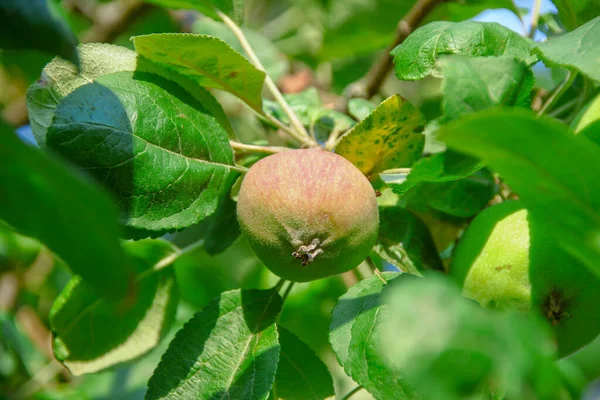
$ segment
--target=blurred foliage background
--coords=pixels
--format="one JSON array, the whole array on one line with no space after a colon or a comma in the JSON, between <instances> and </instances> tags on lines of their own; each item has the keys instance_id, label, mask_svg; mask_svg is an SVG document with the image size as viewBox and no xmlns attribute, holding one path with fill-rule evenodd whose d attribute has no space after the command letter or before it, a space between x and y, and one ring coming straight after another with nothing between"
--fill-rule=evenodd
<instances>
[{"instance_id":1,"label":"blurred foliage background","mask_svg":"<svg viewBox=\"0 0 600 400\"><path fill-rule=\"evenodd\" d=\"M243 238L239 238L229 247L215 245L215 239L226 226L211 227L202 223L179 234L166 237L180 247L203 238L207 245L177 262L175 268L182 299L171 334L158 347L137 362L98 374L74 377L52 358L48 313L53 301L70 278L70 274L61 261L36 241L19 235L0 223L0 399L143 399L147 382L174 333L199 309L220 292L235 288L268 288L278 280L263 267ZM397 24L413 4L413 0L246 0L245 32L269 73L294 105L294 98L302 98L294 110L309 120L312 128L323 137L337 124L329 119L320 117L315 110L334 107L338 97L348 85L365 75L393 39ZM51 0L53 8L65 18L81 42L105 42L133 48L129 37L148 33L177 32L203 33L220 37L241 51L232 34L221 24L193 12L167 10L139 0ZM347 393L356 386L339 367L328 343L328 334L332 308L347 288L357 282L358 277L351 272L343 275L295 286L285 306L280 323L303 339L325 361L333 375L337 393ZM6 51L0 51L0 111L3 119L14 126L24 126L21 135L30 138L25 100L27 88L40 77L41 70L53 57L34 51ZM444 263L460 233L471 217L418 201L384 192L381 204L401 204L421 217L428 227ZM520 18L526 18L531 2L523 1L516 6L509 0L460 0L443 2L427 20L460 21L475 17L489 20L490 14L482 11L492 9L519 28ZM418 82L401 82L390 75L372 102L376 104L391 94L399 93L420 109L430 121L440 116L440 80L430 77ZM273 136L273 132L238 100L225 93L215 91L242 142L285 144L285 139ZM599 376L600 339L564 361L566 369L571 361L579 365L591 381ZM548 69L541 65L535 68L538 90L550 91L564 79L565 71ZM559 33L562 25L551 4L545 2L539 30L541 36ZM481 172L495 188L486 191L489 202L503 189L488 172ZM375 259L384 268L392 268L381 259ZM567 103L573 99L567 93L561 101ZM363 390L356 398L370 398ZM434 152L435 143L428 143L428 149ZM576 83L573 96L581 90ZM214 237L210 242L207 231Z\"/></svg>"}]
</instances>

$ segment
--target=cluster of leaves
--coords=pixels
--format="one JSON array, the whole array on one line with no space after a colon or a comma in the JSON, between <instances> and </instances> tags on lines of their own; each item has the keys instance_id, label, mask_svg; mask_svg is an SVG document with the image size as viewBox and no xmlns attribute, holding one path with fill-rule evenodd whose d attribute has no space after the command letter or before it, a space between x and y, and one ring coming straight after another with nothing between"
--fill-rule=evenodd
<instances>
[{"instance_id":1,"label":"cluster of leaves","mask_svg":"<svg viewBox=\"0 0 600 400\"><path fill-rule=\"evenodd\" d=\"M48 64L26 95L32 131L42 151L23 144L2 124L0 135L0 217L12 229L39 240L68 266L74 274L48 311L55 357L75 375L99 372L136 359L159 346L175 324L179 300L187 288L173 265L200 246L210 255L225 251L239 235L235 214L235 190L245 170L258 159L233 149L253 149L268 155L269 147L244 146L212 89L230 93L258 115L267 131L293 132L286 145L318 144L347 158L380 189L381 231L371 257L378 267L402 271L378 273L358 282L339 298L332 313L328 339L340 365L353 380L377 399L454 398L577 398L581 387L556 360L556 350L545 322L508 313L490 313L464 297L440 275L447 268L444 260L465 224L498 194L498 174L522 199L535 219L543 220L557 244L599 275L600 189L594 170L600 155L600 125L587 113L575 118L591 96L591 89L566 100L573 82L594 88L599 80L600 17L588 21L589 12L560 3L558 13L570 31L539 44L497 24L464 20L489 7L512 7L511 2L470 2L464 7L449 1L438 6L408 38L393 51L395 74L400 81L441 80L440 113L431 119L400 95L394 94L378 104L360 98L348 101L348 115L325 107L316 89L264 101L262 88L286 69L268 49L274 46L256 31L239 32L244 7L242 0L151 0L159 6L194 9L212 19L198 22L192 34L171 33L134 36L134 50L110 44L76 44L73 36L41 0L24 7L14 0L2 3L2 48L24 47L23 39L38 34L37 49L61 55ZM284 327L282 284L269 289L235 289L217 294L176 333L148 383L146 398L252 398L321 399L334 395L333 380L326 366L303 340ZM342 0L315 7L324 22L320 44L305 62L367 54L392 42L398 17L384 11L392 3L380 0L373 8L350 7ZM560 98L571 103L568 124L532 112L532 99L537 93L532 65L540 61L569 73L538 110L540 114L560 111ZM188 229L202 231L202 240L182 249L158 237ZM265 54L258 53L266 68L237 51L247 47L236 42L240 35ZM0 314L3 330L14 330L12 321ZM293 114L309 135L294 130ZM398 12L408 13L412 2L405 2ZM371 32L371 40L362 40L362 30Z\"/></svg>"}]
</instances>

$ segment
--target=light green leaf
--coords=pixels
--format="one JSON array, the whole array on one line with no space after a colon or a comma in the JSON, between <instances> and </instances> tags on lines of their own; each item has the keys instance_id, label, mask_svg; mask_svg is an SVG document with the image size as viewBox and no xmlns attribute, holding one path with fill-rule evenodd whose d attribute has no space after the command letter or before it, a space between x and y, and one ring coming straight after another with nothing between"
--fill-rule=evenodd
<instances>
[{"instance_id":1,"label":"light green leaf","mask_svg":"<svg viewBox=\"0 0 600 400\"><path fill-rule=\"evenodd\" d=\"M387 282L401 274L386 272L381 277L374 275L358 283L349 289L347 293L341 296L333 311L330 332L330 341L339 362L350 377L367 390L377 399L417 399L417 395L402 374L388 368L382 363L383 359L379 354L379 348L381 341L381 330L382 322L389 317L386 308L381 306L380 295Z\"/></svg>"},{"instance_id":2,"label":"light green leaf","mask_svg":"<svg viewBox=\"0 0 600 400\"><path fill-rule=\"evenodd\" d=\"M93 44L82 44L77 47L80 61L80 69L79 73L74 64L59 58L55 58L43 69L41 79L31 85L27 93L27 105L32 131L39 145L45 148L46 132L52 121L56 107L60 100L80 86L91 82L97 77L118 71L134 71L136 67L136 53L126 48L109 44L95 43Z\"/></svg>"},{"instance_id":3,"label":"light green leaf","mask_svg":"<svg viewBox=\"0 0 600 400\"><path fill-rule=\"evenodd\" d=\"M262 92L265 73L252 65L249 61L223 41L212 36L189 34L151 34L132 38L137 53L164 68L179 73L203 86L213 87L230 92L245 102L256 111L262 112Z\"/></svg>"},{"instance_id":4,"label":"light green leaf","mask_svg":"<svg viewBox=\"0 0 600 400\"><path fill-rule=\"evenodd\" d=\"M557 66L576 70L596 81L600 81L600 69L598 66L600 62L600 16L599 16L573 31L558 37L550 39L537 45L534 52L539 55L546 65L553 66Z\"/></svg>"},{"instance_id":5,"label":"light green leaf","mask_svg":"<svg viewBox=\"0 0 600 400\"><path fill-rule=\"evenodd\" d=\"M588 103L573 122L571 125L577 133L584 131L587 127L597 122L600 118L600 95L598 95L590 101Z\"/></svg>"},{"instance_id":6,"label":"light green leaf","mask_svg":"<svg viewBox=\"0 0 600 400\"><path fill-rule=\"evenodd\" d=\"M361 98L353 98L348 101L348 111L350 115L359 121L361 121L366 118L377 108L377 105L369 100Z\"/></svg>"},{"instance_id":7,"label":"light green leaf","mask_svg":"<svg viewBox=\"0 0 600 400\"><path fill-rule=\"evenodd\" d=\"M40 80L31 85L27 93L27 105L29 117L33 133L39 145L45 148L46 132L52 121L56 108L60 100L77 88L85 84L93 82L97 78L114 72L131 71L143 71L157 74L175 82L192 94L221 124L225 128L232 139L236 138L230 123L219 104L210 93L196 82L187 79L181 75L164 69L144 58L136 59L136 53L124 47L101 43L80 44L77 48L81 64L79 73L74 65L59 58L52 60L44 69Z\"/></svg>"},{"instance_id":8,"label":"light green leaf","mask_svg":"<svg viewBox=\"0 0 600 400\"><path fill-rule=\"evenodd\" d=\"M198 222L215 211L222 188L233 165L233 155L225 131L198 101L177 85L152 74L121 72L100 77L93 83L82 86L63 99L57 108L55 117L47 135L47 145L88 172L110 189L121 207L121 222L127 226L130 235L141 237L184 228Z\"/></svg>"},{"instance_id":9,"label":"light green leaf","mask_svg":"<svg viewBox=\"0 0 600 400\"><path fill-rule=\"evenodd\" d=\"M147 400L164 399L266 399L272 386L279 357L280 349L275 320L281 309L282 300L275 290L237 290L222 293L198 313L178 332L151 378L148 385Z\"/></svg>"},{"instance_id":10,"label":"light green leaf","mask_svg":"<svg viewBox=\"0 0 600 400\"><path fill-rule=\"evenodd\" d=\"M389 169L409 166L420 157L424 146L424 138L422 134L425 123L423 115L407 101L398 95L393 95L382 103L366 118L356 125L342 137L335 149L336 153L345 157L355 165L367 176Z\"/></svg>"},{"instance_id":11,"label":"light green leaf","mask_svg":"<svg viewBox=\"0 0 600 400\"><path fill-rule=\"evenodd\" d=\"M456 400L468 398L525 398L548 399L556 398L562 386L559 372L554 363L556 352L548 329L539 320L512 313L500 313L482 309L474 302L461 297L459 289L440 276L419 278L405 274L391 282L383 293L382 306L387 308L387 318L382 321L377 352L393 371L402 371L414 384L423 399L441 399Z\"/></svg>"},{"instance_id":12,"label":"light green leaf","mask_svg":"<svg viewBox=\"0 0 600 400\"><path fill-rule=\"evenodd\" d=\"M331 376L325 364L317 357L312 349L295 335L291 332L281 326L278 326L279 340L281 347L279 363L275 377L275 384L277 396L282 399L291 400L322 400L330 397L334 395L334 388Z\"/></svg>"},{"instance_id":13,"label":"light green leaf","mask_svg":"<svg viewBox=\"0 0 600 400\"><path fill-rule=\"evenodd\" d=\"M432 237L426 225L419 218L409 211L400 207L380 207L380 226L378 239L374 249L383 259L397 267L402 271L417 274L426 269L443 271L444 267L439 256Z\"/></svg>"},{"instance_id":14,"label":"light green leaf","mask_svg":"<svg viewBox=\"0 0 600 400\"><path fill-rule=\"evenodd\" d=\"M313 120L315 115L323 106L317 89L313 87L310 87L299 93L285 94L284 97L286 101L292 110L298 117L301 123L305 126L309 126ZM289 124L290 122L288 115L283 110L279 104L276 101L264 100L264 113L271 115L285 124Z\"/></svg>"},{"instance_id":15,"label":"light green leaf","mask_svg":"<svg viewBox=\"0 0 600 400\"><path fill-rule=\"evenodd\" d=\"M58 55L77 64L79 62L76 51L77 40L74 34L69 30L68 26L55 15L50 8L47 0L29 0L25 3L21 0L3 0L0 4L0 49L34 49Z\"/></svg>"},{"instance_id":16,"label":"light green leaf","mask_svg":"<svg viewBox=\"0 0 600 400\"><path fill-rule=\"evenodd\" d=\"M53 344L55 356L61 362L75 375L97 372L123 362L133 360L154 348L169 330L174 319L178 301L178 295L173 268L167 268L170 260L174 260L176 249L169 243L158 240L144 240L124 243L124 249L130 257L136 273L136 300L124 312L122 305L106 302L104 298L97 296L79 276L73 277L55 301L50 311L50 324L54 334Z\"/></svg>"},{"instance_id":17,"label":"light green leaf","mask_svg":"<svg viewBox=\"0 0 600 400\"><path fill-rule=\"evenodd\" d=\"M518 15L518 11L511 0L465 0L458 2L459 1L442 2L437 4L436 6L426 18L427 22L440 20L458 22L467 20L487 10L503 8L512 11Z\"/></svg>"},{"instance_id":18,"label":"light green leaf","mask_svg":"<svg viewBox=\"0 0 600 400\"><path fill-rule=\"evenodd\" d=\"M262 34L248 28L244 28L243 31L250 45L254 50L269 76L276 82L288 71L290 66L287 58L275 45L272 41ZM247 57L239 41L232 32L225 24L208 19L199 19L194 24L192 28L194 33L213 36L220 38L241 54Z\"/></svg>"},{"instance_id":19,"label":"light green leaf","mask_svg":"<svg viewBox=\"0 0 600 400\"><path fill-rule=\"evenodd\" d=\"M216 10L218 10L229 16L236 24L241 25L244 20L244 0L144 0L144 1L156 4L167 8L182 9L191 9L199 11L213 19L220 20Z\"/></svg>"},{"instance_id":20,"label":"light green leaf","mask_svg":"<svg viewBox=\"0 0 600 400\"><path fill-rule=\"evenodd\" d=\"M534 80L533 73L530 67L521 60L510 57L484 57L470 58L459 56L441 58L437 64L445 77L442 88L443 95L442 106L446 118L452 120L466 114L478 111L498 105L505 105L529 108L531 103L530 95L533 88Z\"/></svg>"},{"instance_id":21,"label":"light green leaf","mask_svg":"<svg viewBox=\"0 0 600 400\"><path fill-rule=\"evenodd\" d=\"M82 276L94 289L98 294L107 296L112 299L119 299L126 295L130 280L130 269L126 263L125 257L118 240L119 234L116 208L106 194L83 177L76 174L65 165L33 148L24 144L5 126L0 125L0 173L2 180L0 187L0 217L23 234L37 238L66 262L72 271Z\"/></svg>"},{"instance_id":22,"label":"light green leaf","mask_svg":"<svg viewBox=\"0 0 600 400\"><path fill-rule=\"evenodd\" d=\"M535 57L529 54L534 42L521 36L509 29L496 23L469 21L465 21L457 23L441 21L436 21L428 24L415 30L405 41L390 53L394 58L396 75L401 80L419 80L431 74L437 77L443 76L441 71L436 68L437 59L444 55L462 55L470 57L508 56L517 58L528 64L535 62Z\"/></svg>"},{"instance_id":23,"label":"light green leaf","mask_svg":"<svg viewBox=\"0 0 600 400\"><path fill-rule=\"evenodd\" d=\"M402 195L421 182L448 182L458 180L466 177L483 168L484 164L476 158L468 157L451 150L448 150L442 153L437 153L430 157L421 159L414 164L408 176L403 178L395 174L381 173L382 179L390 186L395 193Z\"/></svg>"},{"instance_id":24,"label":"light green leaf","mask_svg":"<svg viewBox=\"0 0 600 400\"><path fill-rule=\"evenodd\" d=\"M530 111L514 109L510 110L489 110L458 120L443 127L440 132L440 138L453 148L480 158L501 175L518 194L534 217L545 220L550 234L554 236L557 244L563 247L600 276L600 216L597 211L600 207L600 183L595 172L600 155L600 149L584 135L575 135L563 124L547 118L538 118Z\"/></svg>"}]
</instances>

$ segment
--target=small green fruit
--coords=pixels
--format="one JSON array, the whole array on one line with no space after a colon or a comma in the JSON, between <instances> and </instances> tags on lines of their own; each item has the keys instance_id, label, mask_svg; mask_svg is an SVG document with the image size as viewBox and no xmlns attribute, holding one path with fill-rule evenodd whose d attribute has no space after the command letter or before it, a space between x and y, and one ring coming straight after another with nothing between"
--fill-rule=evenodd
<instances>
[{"instance_id":1,"label":"small green fruit","mask_svg":"<svg viewBox=\"0 0 600 400\"><path fill-rule=\"evenodd\" d=\"M345 272L355 267L367 257L378 236L379 217L375 192L367 179L354 165L344 158L333 153L320 150L291 150L264 158L251 167L243 180L238 197L237 213L241 229L247 236L252 248L267 268L277 275L285 279L298 282L305 282Z\"/></svg>"},{"instance_id":2,"label":"small green fruit","mask_svg":"<svg viewBox=\"0 0 600 400\"><path fill-rule=\"evenodd\" d=\"M451 268L451 276L463 286L463 295L477 301L484 307L503 309L533 310L549 321L555 333L560 355L569 354L593 340L600 333L600 313L597 308L600 295L600 279L579 262L556 245L555 241L547 235L543 226L531 219L520 201L512 201L493 206L480 213L472 222L460 241L454 253Z\"/></svg>"}]
</instances>

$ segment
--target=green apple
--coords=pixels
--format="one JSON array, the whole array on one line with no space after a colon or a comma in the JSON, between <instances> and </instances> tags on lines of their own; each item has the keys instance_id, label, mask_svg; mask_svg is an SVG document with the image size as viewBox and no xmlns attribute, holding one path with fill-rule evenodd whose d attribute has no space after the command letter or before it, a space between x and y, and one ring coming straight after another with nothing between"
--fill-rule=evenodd
<instances>
[{"instance_id":1,"label":"green apple","mask_svg":"<svg viewBox=\"0 0 600 400\"><path fill-rule=\"evenodd\" d=\"M479 214L472 222L462 237L453 255L450 274L463 287L463 295L477 301L484 307L503 309L513 309L540 314L549 322L556 335L560 356L570 354L593 340L600 332L600 279L579 262L559 247L555 240L545 230L543 222L532 219L520 201L510 201L490 207Z\"/></svg>"}]
</instances>

